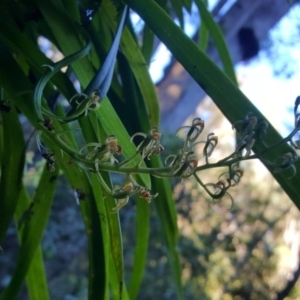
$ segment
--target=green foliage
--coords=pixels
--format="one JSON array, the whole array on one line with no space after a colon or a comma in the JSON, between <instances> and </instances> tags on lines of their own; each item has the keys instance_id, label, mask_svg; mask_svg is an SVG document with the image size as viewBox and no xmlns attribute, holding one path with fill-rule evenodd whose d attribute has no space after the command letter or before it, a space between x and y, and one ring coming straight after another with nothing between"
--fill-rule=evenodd
<instances>
[{"instance_id":1,"label":"green foliage","mask_svg":"<svg viewBox=\"0 0 300 300\"><path fill-rule=\"evenodd\" d=\"M1 103L1 154L0 211L4 212L0 219L0 242L2 243L11 221L15 216L20 244L16 267L9 284L0 296L0 300L16 298L26 278L30 299L49 299L40 244L47 223L58 175L63 173L76 196L85 226L88 243L89 272L88 279L88 299L108 299L110 294L115 299L136 299L141 286L146 262L150 230L150 208L148 204L154 199L156 212L160 221L173 278L174 286L178 300L183 298L182 278L178 242L177 215L169 179L175 177L183 179L193 176L215 202L228 194L228 190L239 182L243 174L237 163L241 161L258 158L276 173L275 178L299 208L299 203L297 182L299 177L298 173L290 180L281 172L289 168L295 170L296 155L287 144L299 130L297 106L295 110L295 130L283 140L271 125L267 137L263 135L266 126L262 115L238 89L231 60L219 29L207 10L205 1L196 1L203 22L200 48L206 49L208 32L213 37L223 62L224 72L219 69L193 41L189 39L167 14L165 1L124 0L125 6L119 1L84 1L78 6L74 0L64 1L27 0L15 2L5 1L0 4L0 84L4 97ZM164 167L158 156L164 149L160 143L159 120L159 105L155 89L148 71L148 66L153 50L154 35L161 39L203 89L207 92L230 121L242 120L238 129L240 143L231 155L213 164L208 161L219 140L211 132L205 141L197 140L204 127L204 121L197 117L189 128L184 127L183 146L167 158L169 165ZM45 166L34 196L30 198L21 180L26 171L25 160L26 146L17 111L24 115L37 132L40 150L45 161ZM125 281L122 236L118 212L134 194L138 196L136 224L136 235L132 274L129 283ZM127 21L127 5L136 11L146 23L142 45L137 44L138 38ZM38 39L41 35L45 37L63 53L64 58L53 64L40 49ZM226 167L228 172L221 175L226 177L226 181L204 184L196 172L217 167ZM191 1L173 0L171 4L183 27L183 8L191 9ZM55 110L50 100L57 100L58 91L69 103L70 111L66 114L61 104ZM202 142L205 164L200 167L194 153L194 147ZM75 75L80 85L80 94L75 89L70 74ZM123 174L122 183L116 185L112 173ZM65 66L69 69L65 73L60 71ZM140 138L136 146L131 141ZM34 274L38 274L38 280L33 280ZM294 148L300 147L296 141Z\"/></svg>"}]
</instances>

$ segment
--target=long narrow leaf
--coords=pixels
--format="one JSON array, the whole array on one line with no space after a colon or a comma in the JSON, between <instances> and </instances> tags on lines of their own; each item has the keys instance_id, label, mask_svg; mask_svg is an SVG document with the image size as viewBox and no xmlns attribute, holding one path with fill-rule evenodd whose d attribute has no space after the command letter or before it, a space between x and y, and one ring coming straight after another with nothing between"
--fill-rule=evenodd
<instances>
[{"instance_id":1,"label":"long narrow leaf","mask_svg":"<svg viewBox=\"0 0 300 300\"><path fill-rule=\"evenodd\" d=\"M59 170L58 168L53 172L49 172L46 167L45 167L41 177L35 194L33 200L33 208L31 217L27 219L23 226L25 226L23 234L16 267L10 283L3 293L0 298L2 300L10 300L15 298L22 285L29 268L40 243L47 223L56 185Z\"/></svg>"},{"instance_id":2,"label":"long narrow leaf","mask_svg":"<svg viewBox=\"0 0 300 300\"><path fill-rule=\"evenodd\" d=\"M11 113L2 112L3 132L3 149L1 167L1 177L0 188L1 192L0 203L0 244L1 244L5 236L6 231L12 220L17 204L18 197L22 186L22 181L25 159L25 145L22 130L16 110L14 107Z\"/></svg>"},{"instance_id":3,"label":"long narrow leaf","mask_svg":"<svg viewBox=\"0 0 300 300\"><path fill-rule=\"evenodd\" d=\"M201 17L201 22L204 22L206 26L214 40L215 44L220 56L224 69L225 74L236 84L237 84L237 82L232 61L226 44L220 29L218 25L214 20L211 14L208 10L203 0L195 0L195 2L198 7Z\"/></svg>"},{"instance_id":4,"label":"long narrow leaf","mask_svg":"<svg viewBox=\"0 0 300 300\"><path fill-rule=\"evenodd\" d=\"M29 298L31 300L38 300L43 299L47 300L50 299L47 283L46 273L45 270L41 246L39 245L32 260L26 276L26 280ZM21 242L23 238L24 230L24 223L30 218L31 210L31 202L28 194L25 187L23 185L18 201L18 205L15 214L16 225L18 228L18 233L19 241Z\"/></svg>"}]
</instances>

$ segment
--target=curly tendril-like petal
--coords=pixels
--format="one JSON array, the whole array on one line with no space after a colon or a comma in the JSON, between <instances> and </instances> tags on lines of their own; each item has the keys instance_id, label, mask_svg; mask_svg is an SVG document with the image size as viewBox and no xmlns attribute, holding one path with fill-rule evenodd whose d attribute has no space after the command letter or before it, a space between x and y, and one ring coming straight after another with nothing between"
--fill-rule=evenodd
<instances>
[{"instance_id":1,"label":"curly tendril-like petal","mask_svg":"<svg viewBox=\"0 0 300 300\"><path fill-rule=\"evenodd\" d=\"M244 119L245 120L240 120L233 123L232 128L232 129L236 129L238 133L238 138L241 140L247 135L254 130L255 127L257 123L257 118L256 116L252 116L252 112L249 112ZM241 127L239 131L236 125L238 124L241 124Z\"/></svg>"},{"instance_id":2,"label":"curly tendril-like petal","mask_svg":"<svg viewBox=\"0 0 300 300\"><path fill-rule=\"evenodd\" d=\"M182 126L176 131L176 135L179 134L177 133L183 129L189 129L187 133L186 138L189 142L194 142L199 136L202 132L204 128L205 123L204 122L201 118L197 117L192 121L192 125L190 126Z\"/></svg>"},{"instance_id":3,"label":"curly tendril-like petal","mask_svg":"<svg viewBox=\"0 0 300 300\"><path fill-rule=\"evenodd\" d=\"M300 113L298 113L298 109L300 102L300 96L298 96L295 101L294 108L294 115L295 129L298 128L300 129Z\"/></svg>"},{"instance_id":4,"label":"curly tendril-like petal","mask_svg":"<svg viewBox=\"0 0 300 300\"><path fill-rule=\"evenodd\" d=\"M225 176L228 182L229 179L231 183L230 186L232 187L237 186L240 181L243 175L244 171L244 170L237 165L235 165L231 167L230 172L224 172L219 175L218 179L221 180L221 178Z\"/></svg>"},{"instance_id":5,"label":"curly tendril-like petal","mask_svg":"<svg viewBox=\"0 0 300 300\"><path fill-rule=\"evenodd\" d=\"M160 143L161 133L159 132L157 127L153 127L150 131L148 135L145 134L140 132L136 133L131 137L131 142L137 136L141 136L144 138L142 142L136 147L136 152L141 153L142 159L147 158L149 159L151 155L161 153L164 149L164 148Z\"/></svg>"},{"instance_id":6,"label":"curly tendril-like petal","mask_svg":"<svg viewBox=\"0 0 300 300\"><path fill-rule=\"evenodd\" d=\"M249 135L244 136L244 137L241 142L237 145L235 152L236 153L241 157L248 157L251 153L251 151L255 143L255 139L253 137L255 133L254 131L253 131L248 134ZM246 151L246 153L244 155L243 152L245 149Z\"/></svg>"},{"instance_id":7,"label":"curly tendril-like petal","mask_svg":"<svg viewBox=\"0 0 300 300\"><path fill-rule=\"evenodd\" d=\"M255 132L256 136L260 139L262 139L266 136L268 128L269 128L269 124L266 120L260 119L260 121L259 119L255 128Z\"/></svg>"},{"instance_id":8,"label":"curly tendril-like petal","mask_svg":"<svg viewBox=\"0 0 300 300\"><path fill-rule=\"evenodd\" d=\"M152 199L156 198L158 195L158 193L157 193L153 195L151 195L150 191L148 189L144 188L140 191L140 197L146 200L148 202L146 203L151 203Z\"/></svg>"},{"instance_id":9,"label":"curly tendril-like petal","mask_svg":"<svg viewBox=\"0 0 300 300\"><path fill-rule=\"evenodd\" d=\"M111 192L111 196L118 200L117 204L115 208L113 208L113 212L117 212L118 211L124 206L128 203L129 197L136 194L139 194L139 198L140 197L144 199L149 203L155 198L158 196L158 193L151 195L150 190L142 186L138 185L136 181L130 176L128 178L129 181L122 186L116 185L113 188Z\"/></svg>"},{"instance_id":10,"label":"curly tendril-like petal","mask_svg":"<svg viewBox=\"0 0 300 300\"><path fill-rule=\"evenodd\" d=\"M116 137L113 135L109 135L111 136L108 136L104 144L98 143L89 143L87 144L79 150L79 154L83 154L84 150L85 149L89 147L94 147L94 149L87 152L84 157L87 159L92 160L94 159L96 168L97 170L97 164L100 163L105 163L109 161L113 164L118 162L118 160L112 155L120 155L121 153L121 147L122 146L118 145Z\"/></svg>"},{"instance_id":11,"label":"curly tendril-like petal","mask_svg":"<svg viewBox=\"0 0 300 300\"><path fill-rule=\"evenodd\" d=\"M288 152L288 153L276 158L274 162L274 165L278 166L273 170L273 173L280 173L288 169L292 169L293 173L288 179L290 179L295 176L297 171L295 165L294 165L297 160L298 160L299 156L295 153Z\"/></svg>"},{"instance_id":12,"label":"curly tendril-like petal","mask_svg":"<svg viewBox=\"0 0 300 300\"><path fill-rule=\"evenodd\" d=\"M209 194L212 198L212 203L216 203L217 201L221 201L224 196L226 195L230 198L231 202L231 207L228 209L231 210L234 204L234 200L230 193L227 192L228 190L231 186L230 180L226 181L228 182L228 185L225 184L227 183L223 180L220 180L216 183L209 183L205 185L206 188ZM211 193L208 188L209 187L213 187L214 191Z\"/></svg>"},{"instance_id":13,"label":"curly tendril-like petal","mask_svg":"<svg viewBox=\"0 0 300 300\"><path fill-rule=\"evenodd\" d=\"M218 142L218 137L213 134L215 133L209 133L207 137L207 142L206 140L205 145L203 149L203 156L206 157L206 158L211 156Z\"/></svg>"},{"instance_id":14,"label":"curly tendril-like petal","mask_svg":"<svg viewBox=\"0 0 300 300\"><path fill-rule=\"evenodd\" d=\"M190 177L194 172L197 167L198 163L198 160L193 156L191 156L195 153L192 151L191 151L183 154L181 161L173 165L173 176L177 177L186 178Z\"/></svg>"}]
</instances>

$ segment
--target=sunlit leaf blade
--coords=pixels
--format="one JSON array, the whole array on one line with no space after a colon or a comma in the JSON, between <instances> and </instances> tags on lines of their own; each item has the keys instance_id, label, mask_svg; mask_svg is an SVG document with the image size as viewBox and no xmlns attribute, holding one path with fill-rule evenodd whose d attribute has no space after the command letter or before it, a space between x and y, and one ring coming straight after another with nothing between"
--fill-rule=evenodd
<instances>
[{"instance_id":1,"label":"sunlit leaf blade","mask_svg":"<svg viewBox=\"0 0 300 300\"><path fill-rule=\"evenodd\" d=\"M204 21L204 20L201 19L201 22L198 35L199 35L199 44L200 48L203 52L207 52L206 51L208 45L209 37L209 32L207 27ZM204 4L207 8L208 4L207 1L204 1Z\"/></svg>"},{"instance_id":2,"label":"sunlit leaf blade","mask_svg":"<svg viewBox=\"0 0 300 300\"><path fill-rule=\"evenodd\" d=\"M213 39L220 56L224 69L225 74L236 84L237 84L237 82L232 61L228 49L221 31L218 25L214 20L211 14L208 10L206 5L205 5L204 1L200 0L195 0L195 2L198 7L201 17L201 22L204 22L211 35Z\"/></svg>"},{"instance_id":3,"label":"sunlit leaf blade","mask_svg":"<svg viewBox=\"0 0 300 300\"><path fill-rule=\"evenodd\" d=\"M42 252L41 246L39 245L33 257L29 268L26 276L26 280L29 298L31 300L38 300L43 299L47 300L50 299L48 290L47 281ZM18 201L18 205L15 213L15 217L16 225L18 228L18 234L19 240L21 243L23 236L23 230L25 226L21 226L30 218L30 204L31 202L28 193L23 185Z\"/></svg>"},{"instance_id":4,"label":"sunlit leaf blade","mask_svg":"<svg viewBox=\"0 0 300 300\"><path fill-rule=\"evenodd\" d=\"M13 276L8 286L4 291L0 298L2 300L10 300L15 298L19 291L30 267L33 258L40 244L48 219L51 206L55 191L59 168L52 172L48 172L46 165L39 181L39 183L33 198L32 215L20 226L24 226L21 244L19 251L17 262Z\"/></svg>"},{"instance_id":5,"label":"sunlit leaf blade","mask_svg":"<svg viewBox=\"0 0 300 300\"><path fill-rule=\"evenodd\" d=\"M101 231L101 236L98 237L101 241L103 245L101 248L95 249L98 255L102 257L102 263L103 277L101 281L102 282L98 282L98 289L102 291L103 299L109 299L109 261L110 249L109 245L110 241L109 234L109 223L108 218L111 217L107 214L105 202L105 198L102 192L102 188L96 175L92 174L92 186L97 208L98 216L100 221Z\"/></svg>"},{"instance_id":6,"label":"sunlit leaf blade","mask_svg":"<svg viewBox=\"0 0 300 300\"><path fill-rule=\"evenodd\" d=\"M109 240L107 245L109 253L107 259L110 263L109 270L110 283L112 290L115 295L116 299L123 298L125 289L124 274L123 248L122 239L122 235L119 217L119 213L113 213L113 209L116 205L116 201L110 195L105 195L104 199L102 200L104 208L106 225L108 228L109 236ZM110 179L108 175L104 173L100 176L102 176L106 183L106 184L110 185Z\"/></svg>"},{"instance_id":7,"label":"sunlit leaf blade","mask_svg":"<svg viewBox=\"0 0 300 300\"><path fill-rule=\"evenodd\" d=\"M211 97L222 112L231 123L244 118L247 113L251 112L259 118L265 118L257 109L228 77L198 48L196 44L185 35L180 28L178 28L165 12L152 0L147 1L147 5L143 2L132 0L125 0L125 2L139 14L153 31L166 45L172 53L185 68L206 93ZM274 177L296 205L300 208L300 202L297 183L300 181L300 173L291 179L287 179L282 173L278 174L273 174ZM272 126L269 126L267 141L269 145L283 139ZM266 158L270 158L292 151L287 145L273 151L271 157L266 154ZM264 149L262 145L257 144L254 148L255 152ZM270 165L265 166L271 171ZM156 15L155 21L151 16ZM164 23L163 27L158 25ZM298 168L300 164L298 160Z\"/></svg>"},{"instance_id":8,"label":"sunlit leaf blade","mask_svg":"<svg viewBox=\"0 0 300 300\"><path fill-rule=\"evenodd\" d=\"M154 37L155 37L151 29L146 25L144 27L143 34L142 53L144 57L147 64L150 64L151 58L153 54L154 41Z\"/></svg>"},{"instance_id":9,"label":"sunlit leaf blade","mask_svg":"<svg viewBox=\"0 0 300 300\"><path fill-rule=\"evenodd\" d=\"M130 284L128 290L129 295L131 299L136 299L141 284L145 266L148 247L148 243L150 227L149 225L150 215L150 207L148 203L142 199L137 199L137 209L136 232L136 244L134 254L134 259L133 270L132 275L130 279Z\"/></svg>"},{"instance_id":10,"label":"sunlit leaf blade","mask_svg":"<svg viewBox=\"0 0 300 300\"><path fill-rule=\"evenodd\" d=\"M14 109L9 113L2 113L3 131L2 142L4 146L1 159L1 176L0 189L1 193L0 202L0 210L1 214L0 221L0 245L2 244L6 231L12 220L14 212L17 206L17 202L22 185L22 181L25 159L25 144L22 130L16 110Z\"/></svg>"},{"instance_id":11,"label":"sunlit leaf blade","mask_svg":"<svg viewBox=\"0 0 300 300\"><path fill-rule=\"evenodd\" d=\"M160 220L162 229L167 242L168 254L170 264L172 271L172 275L174 279L174 283L177 293L178 299L183 299L183 292L181 280L181 268L179 254L177 249L178 239L177 215L173 198L170 184L168 180L159 178L152 177L152 187L154 191L159 191L159 195L154 201ZM154 168L162 165L157 158L152 157L152 161Z\"/></svg>"}]
</instances>

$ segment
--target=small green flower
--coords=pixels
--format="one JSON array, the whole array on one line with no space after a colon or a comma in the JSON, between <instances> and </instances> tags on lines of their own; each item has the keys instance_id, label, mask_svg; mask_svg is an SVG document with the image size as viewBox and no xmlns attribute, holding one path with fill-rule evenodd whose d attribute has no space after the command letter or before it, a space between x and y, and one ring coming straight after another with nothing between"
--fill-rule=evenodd
<instances>
[{"instance_id":1,"label":"small green flower","mask_svg":"<svg viewBox=\"0 0 300 300\"><path fill-rule=\"evenodd\" d=\"M183 129L189 129L187 133L186 139L190 142L192 143L193 142L197 139L202 132L204 128L204 122L201 118L197 117L192 121L192 125L190 126L183 126L179 128L176 132L176 136L178 132Z\"/></svg>"},{"instance_id":2,"label":"small green flower","mask_svg":"<svg viewBox=\"0 0 300 300\"><path fill-rule=\"evenodd\" d=\"M90 95L87 95L83 93L79 93L75 95L70 99L70 103L72 103L72 101L75 101L77 105L77 113L80 111L84 112L84 116L87 116L89 111L93 111L97 110L100 106L100 97L96 94L100 92L99 91L97 88L90 93ZM79 98L80 98L83 97L85 98L79 102L74 99Z\"/></svg>"},{"instance_id":3,"label":"small green flower","mask_svg":"<svg viewBox=\"0 0 300 300\"><path fill-rule=\"evenodd\" d=\"M253 137L255 133L256 132L252 131L250 133L243 137L242 141L237 145L235 152L239 157L248 157L251 153L251 151L255 143L255 139ZM244 150L246 150L245 154L244 151Z\"/></svg>"},{"instance_id":4,"label":"small green flower","mask_svg":"<svg viewBox=\"0 0 300 300\"><path fill-rule=\"evenodd\" d=\"M292 169L293 173L288 179L290 179L295 176L297 171L295 165L294 165L297 160L298 160L299 156L295 153L288 152L288 153L276 158L273 163L276 167L273 172L274 173L280 173L288 169Z\"/></svg>"},{"instance_id":5,"label":"small green flower","mask_svg":"<svg viewBox=\"0 0 300 300\"><path fill-rule=\"evenodd\" d=\"M209 135L208 133L207 140L205 141L201 141L194 144L193 147L194 147L198 144L204 143L205 145L203 149L203 156L205 157L207 165L208 163L208 156L209 158L212 154L214 150L217 145L218 141L218 137L213 134L215 133L210 133Z\"/></svg>"},{"instance_id":6,"label":"small green flower","mask_svg":"<svg viewBox=\"0 0 300 300\"><path fill-rule=\"evenodd\" d=\"M195 153L192 151L186 152L182 155L180 152L177 156L173 155L169 156L166 160L166 161L171 157L175 157L169 165L173 167L173 171L172 172L175 177L187 178L191 176L194 172L197 167L198 163L198 160L193 156L191 156Z\"/></svg>"},{"instance_id":7,"label":"small green flower","mask_svg":"<svg viewBox=\"0 0 300 300\"><path fill-rule=\"evenodd\" d=\"M151 203L152 199L156 198L158 195L158 193L157 193L153 195L151 195L149 190L145 188L143 188L140 192L140 197L146 200L148 202L146 203Z\"/></svg>"},{"instance_id":8,"label":"small green flower","mask_svg":"<svg viewBox=\"0 0 300 300\"><path fill-rule=\"evenodd\" d=\"M237 186L240 181L244 173L244 170L237 165L233 165L230 169L230 171L229 172L225 172L221 174L220 175L218 179L220 180L221 177L226 176L227 182L229 179L231 183L230 186L232 187Z\"/></svg>"},{"instance_id":9,"label":"small green flower","mask_svg":"<svg viewBox=\"0 0 300 300\"><path fill-rule=\"evenodd\" d=\"M141 191L141 187L139 185L135 185L131 182L128 182L122 186L116 185L112 188L111 196L117 199L117 203L116 207L112 208L113 212L117 212L128 203L129 199L129 197Z\"/></svg>"},{"instance_id":10,"label":"small green flower","mask_svg":"<svg viewBox=\"0 0 300 300\"><path fill-rule=\"evenodd\" d=\"M141 136L145 139L137 146L136 151L139 153L141 153L142 159L147 158L149 159L151 155L161 153L164 149L164 148L160 143L161 133L159 132L157 127L153 127L150 131L148 135L144 133L140 132L135 133L131 138L131 142L137 136Z\"/></svg>"},{"instance_id":11,"label":"small green flower","mask_svg":"<svg viewBox=\"0 0 300 300\"><path fill-rule=\"evenodd\" d=\"M222 200L222 199L226 194L230 199L232 204L230 208L228 209L230 209L233 207L234 201L232 196L227 192L228 190L231 186L230 180L227 180L227 184L228 182L227 186L226 183L224 180L220 180L216 183L209 183L205 185L206 190L212 198L212 203L215 203ZM213 188L213 192L211 192L208 188L208 187L212 187Z\"/></svg>"},{"instance_id":12,"label":"small green flower","mask_svg":"<svg viewBox=\"0 0 300 300\"><path fill-rule=\"evenodd\" d=\"M113 212L117 212L118 211L128 203L130 195L131 196L137 194L139 194L139 198L140 197L144 199L149 203L150 203L152 199L156 198L158 195L158 193L151 195L150 190L142 186L138 185L134 179L130 176L130 181L126 182L123 186L115 185L112 190L111 195L113 197L118 200L117 203L116 207L113 208Z\"/></svg>"},{"instance_id":13,"label":"small green flower","mask_svg":"<svg viewBox=\"0 0 300 300\"><path fill-rule=\"evenodd\" d=\"M104 163L109 162L113 164L118 162L118 160L114 157L115 153L116 155L120 155L122 151L121 152L121 147L122 146L118 145L116 137L113 135L109 135L106 140L104 144L96 143L90 143L86 144L83 148L82 147L78 153L83 154L84 149L88 148L89 147L94 147L94 149L88 152L84 155L85 158L91 160L95 160L96 168L97 170L97 164L100 163Z\"/></svg>"},{"instance_id":14,"label":"small green flower","mask_svg":"<svg viewBox=\"0 0 300 300\"><path fill-rule=\"evenodd\" d=\"M246 136L253 131L257 124L257 118L256 116L252 116L252 112L249 112L246 116L244 120L241 120L234 122L233 126L232 124L232 129L236 129L238 133L238 138L241 140L243 140L245 136ZM236 125L238 124L241 124L239 131Z\"/></svg>"}]
</instances>

